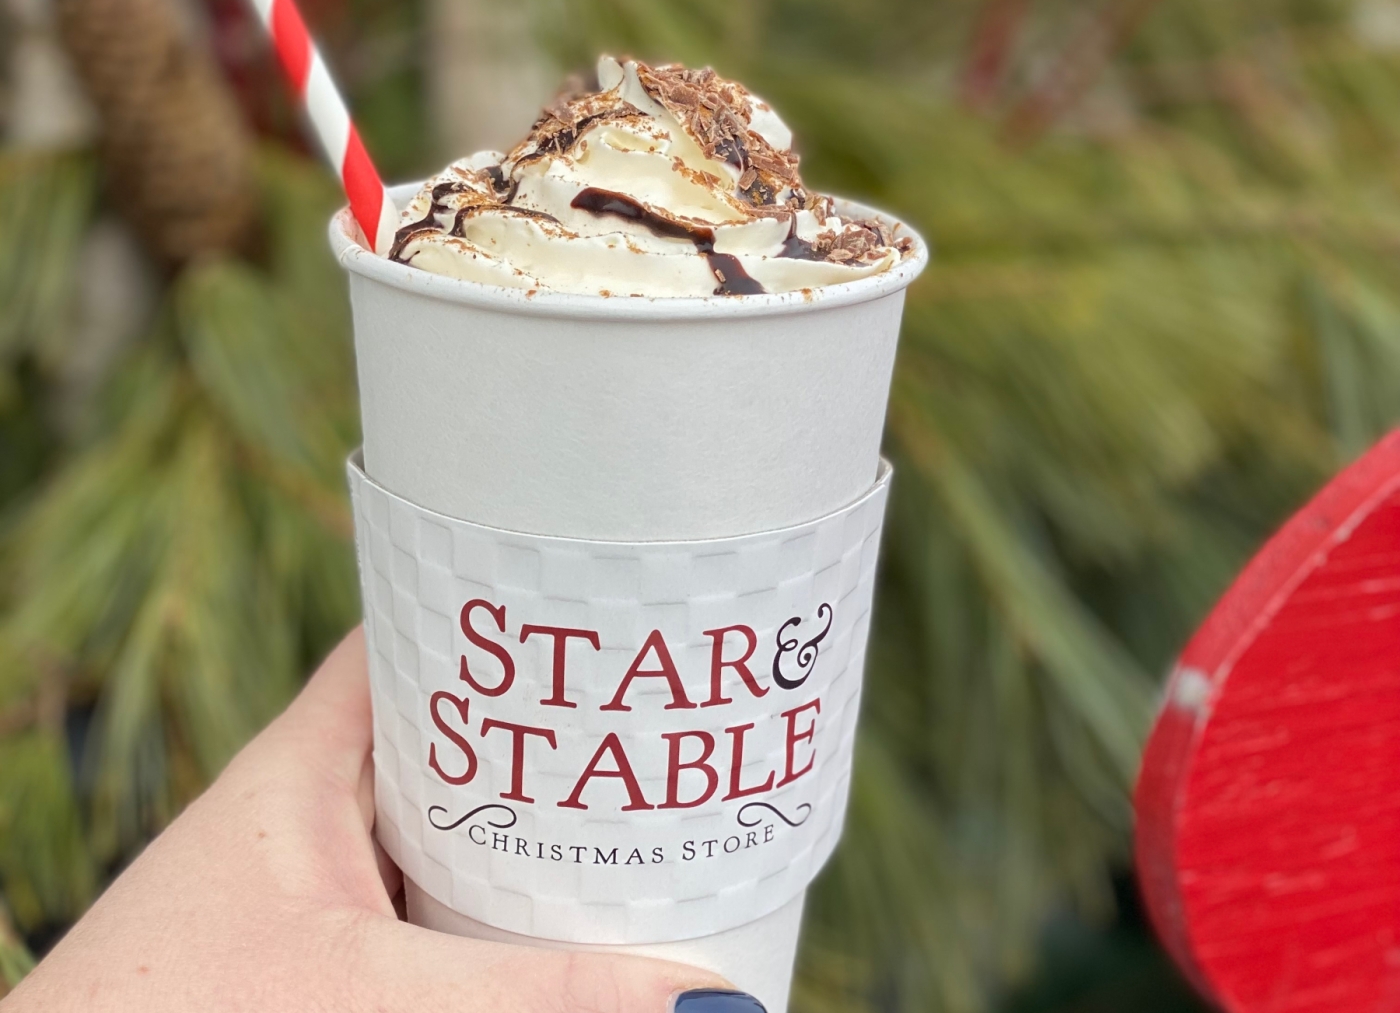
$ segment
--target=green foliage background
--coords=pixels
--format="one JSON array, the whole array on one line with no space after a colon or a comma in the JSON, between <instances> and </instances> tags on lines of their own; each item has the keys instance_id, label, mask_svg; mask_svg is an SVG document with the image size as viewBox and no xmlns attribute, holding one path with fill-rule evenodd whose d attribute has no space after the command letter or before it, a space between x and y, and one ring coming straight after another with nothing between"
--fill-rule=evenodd
<instances>
[{"instance_id":1,"label":"green foliage background","mask_svg":"<svg viewBox=\"0 0 1400 1013\"><path fill-rule=\"evenodd\" d=\"M797 130L809 183L901 212L934 242L936 262L910 293L886 445L897 464L851 813L844 845L811 899L796 1003L801 1010L1109 1009L1015 993L1086 922L1113 918L1112 874L1128 862L1129 787L1158 676L1229 577L1285 513L1392 423L1400 404L1400 59L1381 30L1392 6L1380 0L1130 0L1100 3L946 0L531 0L543 40L564 66L585 67L601 49L712 65L764 94ZM64 923L291 696L305 670L354 619L358 607L340 462L356 436L344 293L322 239L335 191L317 167L275 145L260 160L268 242L258 260L200 263L169 280L158 312L72 428L53 425L50 401L72 323L75 254L100 199L100 169L87 152L3 152L0 163L0 889L20 930ZM397 166L427 168L440 153L404 154L406 110L421 106L411 66L355 86L372 151L397 145ZM0 921L0 975L17 976L25 960ZM1169 989L1132 1008L1185 1008Z\"/></svg>"}]
</instances>

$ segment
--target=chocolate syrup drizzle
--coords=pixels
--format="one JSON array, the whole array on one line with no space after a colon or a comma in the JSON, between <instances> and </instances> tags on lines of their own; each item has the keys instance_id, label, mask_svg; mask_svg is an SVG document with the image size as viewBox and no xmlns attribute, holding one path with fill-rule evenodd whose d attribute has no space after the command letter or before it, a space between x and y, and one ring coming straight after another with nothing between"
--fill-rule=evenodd
<instances>
[{"instance_id":1,"label":"chocolate syrup drizzle","mask_svg":"<svg viewBox=\"0 0 1400 1013\"><path fill-rule=\"evenodd\" d=\"M612 215L638 223L659 237L689 240L706 261L718 281L714 295L764 294L766 289L746 272L736 256L714 252L715 235L712 229L673 220L657 214L627 195L591 186L581 191L571 202L571 207L598 215Z\"/></svg>"},{"instance_id":2,"label":"chocolate syrup drizzle","mask_svg":"<svg viewBox=\"0 0 1400 1013\"><path fill-rule=\"evenodd\" d=\"M403 249L418 233L438 230L436 215L448 210L442 202L446 196L462 188L455 181L446 181L435 186L432 191L430 206L424 218L401 227L395 234L395 238L388 255L389 260L403 262L401 257Z\"/></svg>"},{"instance_id":3,"label":"chocolate syrup drizzle","mask_svg":"<svg viewBox=\"0 0 1400 1013\"><path fill-rule=\"evenodd\" d=\"M437 206L434 202L424 218L404 226L397 230L393 243L388 254L388 259L392 261L404 262L402 258L402 252L405 246L415 238L417 234L438 230L436 219Z\"/></svg>"},{"instance_id":4,"label":"chocolate syrup drizzle","mask_svg":"<svg viewBox=\"0 0 1400 1013\"><path fill-rule=\"evenodd\" d=\"M629 196L597 187L590 187L581 191L570 203L573 208L599 215L612 215L636 222L662 238L687 239L704 258L719 283L713 292L717 295L764 294L763 285L749 275L735 256L714 252L715 236L713 229L681 222L657 214ZM431 204L425 217L398 229L388 259L402 261L403 248L420 233L441 230L436 217L450 210L444 200L450 195L470 188L464 184L449 180L433 187ZM501 204L470 205L457 210L449 234L462 237L464 220L472 214L484 210L505 211L558 223L557 219L546 213L509 205L515 194L515 182L507 179L497 165L487 169ZM795 215L778 257L816 261L825 259L812 243L797 236Z\"/></svg>"},{"instance_id":5,"label":"chocolate syrup drizzle","mask_svg":"<svg viewBox=\"0 0 1400 1013\"><path fill-rule=\"evenodd\" d=\"M518 180L506 177L500 164L488 167L484 170L490 179L494 190L503 203L509 204L514 198L518 185Z\"/></svg>"},{"instance_id":6,"label":"chocolate syrup drizzle","mask_svg":"<svg viewBox=\"0 0 1400 1013\"><path fill-rule=\"evenodd\" d=\"M797 221L795 213L791 220L788 234L784 241L782 248L777 256L783 258L815 261L826 260L825 256L818 251L812 242L799 238L796 233Z\"/></svg>"}]
</instances>

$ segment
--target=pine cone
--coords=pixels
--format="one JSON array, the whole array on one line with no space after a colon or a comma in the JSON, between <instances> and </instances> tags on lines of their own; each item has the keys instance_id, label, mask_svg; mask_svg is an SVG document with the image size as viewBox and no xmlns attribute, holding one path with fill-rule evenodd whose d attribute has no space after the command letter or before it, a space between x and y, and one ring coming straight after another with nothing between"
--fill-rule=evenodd
<instances>
[{"instance_id":1,"label":"pine cone","mask_svg":"<svg viewBox=\"0 0 1400 1013\"><path fill-rule=\"evenodd\" d=\"M112 200L130 219L151 250L165 261L180 263L202 253L230 250L251 233L255 211L249 137L231 93L208 54L189 39L172 0L55 0L61 37L101 117L105 161L110 178Z\"/></svg>"}]
</instances>

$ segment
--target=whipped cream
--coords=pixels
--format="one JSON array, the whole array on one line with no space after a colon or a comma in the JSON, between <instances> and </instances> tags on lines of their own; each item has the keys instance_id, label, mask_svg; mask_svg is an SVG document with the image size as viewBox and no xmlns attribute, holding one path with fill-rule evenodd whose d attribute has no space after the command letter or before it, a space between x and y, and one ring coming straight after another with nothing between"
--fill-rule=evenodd
<instances>
[{"instance_id":1,"label":"whipped cream","mask_svg":"<svg viewBox=\"0 0 1400 1013\"><path fill-rule=\"evenodd\" d=\"M895 227L881 221L841 218L830 198L810 193L801 184L790 130L765 102L710 70L688 70L677 65L655 66L603 56L597 65L598 90L560 97L544 110L528 137L507 154L485 151L454 163L428 181L403 212L391 258L434 273L501 286L617 296L676 297L784 292L846 282L884 271L909 252L913 243Z\"/></svg>"}]
</instances>

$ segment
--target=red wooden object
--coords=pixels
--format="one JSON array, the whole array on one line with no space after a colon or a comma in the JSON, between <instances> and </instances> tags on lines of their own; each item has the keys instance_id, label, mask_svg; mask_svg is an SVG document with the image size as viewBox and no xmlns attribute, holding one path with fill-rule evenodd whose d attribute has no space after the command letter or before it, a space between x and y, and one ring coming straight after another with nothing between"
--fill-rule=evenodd
<instances>
[{"instance_id":1,"label":"red wooden object","mask_svg":"<svg viewBox=\"0 0 1400 1013\"><path fill-rule=\"evenodd\" d=\"M1400 435L1397 430L1334 480L1283 528L1250 563L1186 647L1167 687L1165 703L1146 748L1137 790L1137 865L1148 906L1163 942L1200 989L1230 1013L1380 1013L1400 1010Z\"/></svg>"}]
</instances>

